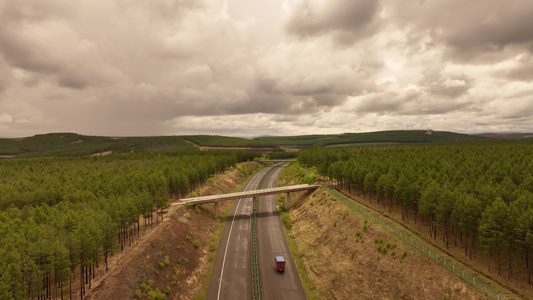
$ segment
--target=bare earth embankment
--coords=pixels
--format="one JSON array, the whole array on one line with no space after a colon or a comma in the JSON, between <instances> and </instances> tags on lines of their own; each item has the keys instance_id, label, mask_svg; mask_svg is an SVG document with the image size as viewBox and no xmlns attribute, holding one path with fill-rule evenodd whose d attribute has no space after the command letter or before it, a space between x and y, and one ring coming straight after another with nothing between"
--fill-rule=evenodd
<instances>
[{"instance_id":1,"label":"bare earth embankment","mask_svg":"<svg viewBox=\"0 0 533 300\"><path fill-rule=\"evenodd\" d=\"M216 250L218 240L213 241L216 232L222 228L220 222L214 216L214 207L212 204L199 207L172 206L169 212L162 223L144 236L135 247L125 254L103 278L96 283L84 299L163 299L163 295L168 299L192 299L200 293L209 277L208 271L210 262L215 256L209 254ZM200 195L208 195L233 191L246 179L246 174L258 167L258 163L246 163L239 168L218 177L216 183L205 188L201 191ZM222 216L229 206L229 201L218 206Z\"/></svg>"},{"instance_id":2,"label":"bare earth embankment","mask_svg":"<svg viewBox=\"0 0 533 300\"><path fill-rule=\"evenodd\" d=\"M299 254L303 260L309 279L314 286L313 298L320 299L489 299L483 294L403 242L395 236L370 220L365 220L364 216L330 195L324 189L319 189L310 198L294 206L290 212L292 223L290 235L296 242Z\"/></svg>"}]
</instances>

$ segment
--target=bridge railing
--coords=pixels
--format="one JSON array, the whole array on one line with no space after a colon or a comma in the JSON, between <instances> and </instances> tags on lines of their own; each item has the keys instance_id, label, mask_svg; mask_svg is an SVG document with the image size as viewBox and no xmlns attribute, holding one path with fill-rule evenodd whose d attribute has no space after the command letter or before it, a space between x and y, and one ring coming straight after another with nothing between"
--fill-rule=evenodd
<instances>
[{"instance_id":1,"label":"bridge railing","mask_svg":"<svg viewBox=\"0 0 533 300\"><path fill-rule=\"evenodd\" d=\"M236 200L234 199L246 198L276 194L281 193L285 193L301 191L306 190L316 189L320 187L320 185L315 185L304 184L300 185L297 185L280 187L263 189L241 192L207 196L203 196L191 198L184 198L180 199L177 203L189 203L200 204L221 201Z\"/></svg>"}]
</instances>

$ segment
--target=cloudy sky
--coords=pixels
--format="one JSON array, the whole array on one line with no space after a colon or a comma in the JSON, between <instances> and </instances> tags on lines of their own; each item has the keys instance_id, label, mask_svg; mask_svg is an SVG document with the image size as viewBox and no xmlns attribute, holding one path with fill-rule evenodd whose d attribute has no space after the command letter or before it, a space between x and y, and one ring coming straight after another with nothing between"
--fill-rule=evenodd
<instances>
[{"instance_id":1,"label":"cloudy sky","mask_svg":"<svg viewBox=\"0 0 533 300\"><path fill-rule=\"evenodd\" d=\"M528 0L230 0L0 0L0 137L20 137L52 132L72 132L90 135L124 136L210 134L247 137L266 135L359 132L398 129L433 129L468 133L501 131L533 132L533 1Z\"/></svg>"}]
</instances>

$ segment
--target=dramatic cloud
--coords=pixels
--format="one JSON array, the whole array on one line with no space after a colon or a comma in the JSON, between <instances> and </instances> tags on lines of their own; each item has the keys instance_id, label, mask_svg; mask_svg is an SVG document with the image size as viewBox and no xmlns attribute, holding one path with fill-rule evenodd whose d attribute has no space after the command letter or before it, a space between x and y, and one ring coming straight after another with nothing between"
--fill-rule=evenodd
<instances>
[{"instance_id":1,"label":"dramatic cloud","mask_svg":"<svg viewBox=\"0 0 533 300\"><path fill-rule=\"evenodd\" d=\"M418 128L467 132L500 131L533 131L533 2L526 0L445 1L343 0L272 0L267 3L257 0L160 0L148 1L114 0L75 1L63 0L0 0L0 137L13 137L60 131L97 135L222 134L233 136L282 135Z\"/></svg>"},{"instance_id":2,"label":"dramatic cloud","mask_svg":"<svg viewBox=\"0 0 533 300\"><path fill-rule=\"evenodd\" d=\"M287 30L291 33L305 38L324 34L333 36L339 42L344 43L348 43L371 34L375 30L378 14L381 7L380 1L374 0L331 0L327 1L321 0L295 0L286 2L286 6L289 11L289 15L287 23Z\"/></svg>"},{"instance_id":3,"label":"dramatic cloud","mask_svg":"<svg viewBox=\"0 0 533 300\"><path fill-rule=\"evenodd\" d=\"M470 1L450 0L448 1L429 1L389 2L392 17L396 19L401 26L410 27L417 31L429 31L436 43L442 43L447 47L446 52L450 58L464 63L500 60L505 58L510 54L533 45L533 1L510 1L500 0Z\"/></svg>"}]
</instances>

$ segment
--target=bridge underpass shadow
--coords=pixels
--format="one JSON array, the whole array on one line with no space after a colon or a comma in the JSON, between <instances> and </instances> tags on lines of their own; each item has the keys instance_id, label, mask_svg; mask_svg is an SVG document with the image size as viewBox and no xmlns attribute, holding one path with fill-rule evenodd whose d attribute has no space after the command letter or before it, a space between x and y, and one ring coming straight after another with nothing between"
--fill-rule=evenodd
<instances>
[{"instance_id":1,"label":"bridge underpass shadow","mask_svg":"<svg viewBox=\"0 0 533 300\"><path fill-rule=\"evenodd\" d=\"M273 216L279 216L279 211L274 211L276 212L269 212L257 213L256 216L257 218L261 218ZM239 220L248 219L252 216L249 214L245 214L247 215L241 214L239 215L235 215L234 219L236 220ZM233 221L233 218L231 218L232 219Z\"/></svg>"},{"instance_id":2,"label":"bridge underpass shadow","mask_svg":"<svg viewBox=\"0 0 533 300\"><path fill-rule=\"evenodd\" d=\"M267 212L257 213L256 216L257 218L261 218L275 216L280 216L279 211L274 211L276 212Z\"/></svg>"}]
</instances>

